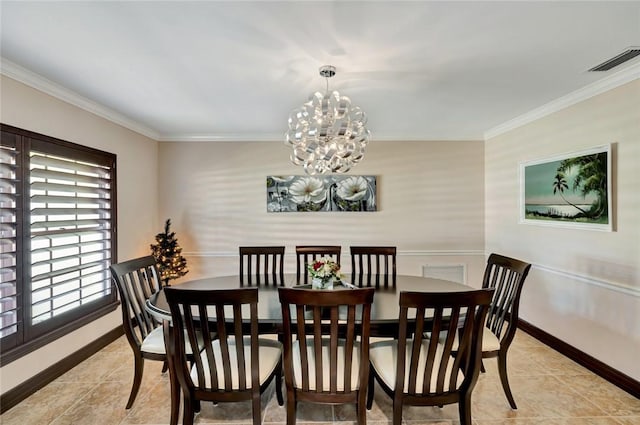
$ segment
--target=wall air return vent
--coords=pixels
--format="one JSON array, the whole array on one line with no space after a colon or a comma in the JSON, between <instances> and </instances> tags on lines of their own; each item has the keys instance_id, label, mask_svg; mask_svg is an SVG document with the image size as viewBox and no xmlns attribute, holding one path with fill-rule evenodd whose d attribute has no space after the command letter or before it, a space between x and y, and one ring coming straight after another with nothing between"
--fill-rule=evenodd
<instances>
[{"instance_id":1,"label":"wall air return vent","mask_svg":"<svg viewBox=\"0 0 640 425\"><path fill-rule=\"evenodd\" d=\"M588 70L590 72L607 71L619 65L632 59L640 54L640 47L629 47L628 49L616 56Z\"/></svg>"}]
</instances>

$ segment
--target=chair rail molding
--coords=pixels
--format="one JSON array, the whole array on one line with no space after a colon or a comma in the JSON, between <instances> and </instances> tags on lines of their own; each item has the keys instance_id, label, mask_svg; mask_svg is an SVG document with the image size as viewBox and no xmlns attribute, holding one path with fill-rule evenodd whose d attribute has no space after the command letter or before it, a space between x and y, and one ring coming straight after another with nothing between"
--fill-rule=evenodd
<instances>
[{"instance_id":1,"label":"chair rail molding","mask_svg":"<svg viewBox=\"0 0 640 425\"><path fill-rule=\"evenodd\" d=\"M617 292L636 297L640 297L640 287L634 287L626 284L588 276L539 264L532 264L532 268L539 271L550 273L567 278L614 291Z\"/></svg>"},{"instance_id":2,"label":"chair rail molding","mask_svg":"<svg viewBox=\"0 0 640 425\"><path fill-rule=\"evenodd\" d=\"M553 274L579 281L592 285L633 296L640 297L640 288L613 281L597 278L545 265L532 263L532 268L535 270ZM465 256L474 257L481 256L487 258L491 254L482 250L476 250L469 249L465 250L397 250L397 257L418 257L423 256L427 257L448 256ZM184 252L183 250L183 255L189 257L222 258L237 258L238 254L236 251L194 251ZM286 258L295 258L295 252L284 253ZM348 249L343 252L343 255L348 255Z\"/></svg>"},{"instance_id":3,"label":"chair rail molding","mask_svg":"<svg viewBox=\"0 0 640 425\"><path fill-rule=\"evenodd\" d=\"M404 257L413 256L486 256L484 250L409 250L403 251L397 250L397 256L406 256ZM227 251L192 251L188 252L182 251L183 256L196 257L216 257L220 258L229 257L238 257L238 251L231 252ZM284 253L286 257L295 257L295 252ZM348 249L343 251L343 255L348 255L349 253Z\"/></svg>"}]
</instances>

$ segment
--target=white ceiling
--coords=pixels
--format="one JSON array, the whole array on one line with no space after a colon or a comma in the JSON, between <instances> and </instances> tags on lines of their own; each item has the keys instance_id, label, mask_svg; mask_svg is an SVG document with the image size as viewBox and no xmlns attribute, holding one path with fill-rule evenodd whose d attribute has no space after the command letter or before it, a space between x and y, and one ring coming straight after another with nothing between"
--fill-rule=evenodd
<instances>
[{"instance_id":1,"label":"white ceiling","mask_svg":"<svg viewBox=\"0 0 640 425\"><path fill-rule=\"evenodd\" d=\"M632 46L640 46L640 1L453 2L347 1L331 2L231 2L213 1L33 2L1 0L1 50L3 73L45 88L159 140L283 140L290 111L299 106L316 90L324 91L326 81L317 74L321 64L336 65L337 73L329 87L347 95L368 114L372 140L481 140L486 132L526 113L640 63L640 57L608 72L591 73L586 70Z\"/></svg>"}]
</instances>

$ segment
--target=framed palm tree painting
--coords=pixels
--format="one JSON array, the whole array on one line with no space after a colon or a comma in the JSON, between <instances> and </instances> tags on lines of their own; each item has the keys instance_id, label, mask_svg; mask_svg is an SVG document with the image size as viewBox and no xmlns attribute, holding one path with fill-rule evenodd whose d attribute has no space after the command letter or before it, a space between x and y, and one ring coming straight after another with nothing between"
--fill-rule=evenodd
<instances>
[{"instance_id":1,"label":"framed palm tree painting","mask_svg":"<svg viewBox=\"0 0 640 425\"><path fill-rule=\"evenodd\" d=\"M520 168L521 198L520 223L612 231L611 145L609 144L564 155L521 163Z\"/></svg>"}]
</instances>

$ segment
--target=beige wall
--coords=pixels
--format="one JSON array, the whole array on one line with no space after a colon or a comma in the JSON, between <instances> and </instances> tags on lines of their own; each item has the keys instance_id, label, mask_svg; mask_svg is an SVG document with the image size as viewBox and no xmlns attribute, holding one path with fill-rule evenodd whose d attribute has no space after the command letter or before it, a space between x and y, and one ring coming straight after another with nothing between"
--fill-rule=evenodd
<instances>
[{"instance_id":1,"label":"beige wall","mask_svg":"<svg viewBox=\"0 0 640 425\"><path fill-rule=\"evenodd\" d=\"M485 142L486 252L501 252L532 262L534 266L523 291L521 317L536 326L637 380L640 380L640 363L637 359L640 340L640 80L627 84L489 140ZM519 162L571 152L613 142L614 232L606 232L536 226L518 223L519 193Z\"/></svg>"},{"instance_id":2,"label":"beige wall","mask_svg":"<svg viewBox=\"0 0 640 425\"><path fill-rule=\"evenodd\" d=\"M156 210L158 203L158 190L157 185L158 143L97 116L26 86L2 75L0 82L0 122L117 154L118 204L118 259L128 259L148 252L148 247L158 229L158 218ZM3 393L81 348L105 333L121 325L121 315L119 310L107 315L0 369L0 379Z\"/></svg>"},{"instance_id":3,"label":"beige wall","mask_svg":"<svg viewBox=\"0 0 640 425\"><path fill-rule=\"evenodd\" d=\"M237 274L239 245L285 245L287 250L286 270L295 271L295 244L340 244L343 248L343 264L349 264L349 245L394 245L398 247L398 273L420 275L424 264L467 264L468 282L480 285L480 274L484 266L484 225L483 142L380 142L372 141L363 160L350 174L377 175L379 211L366 213L325 212L311 213L266 213L266 175L304 175L304 170L289 163L289 151L283 143L218 142L212 143L160 143L160 219L171 218L189 263L190 278L206 275Z\"/></svg>"}]
</instances>

